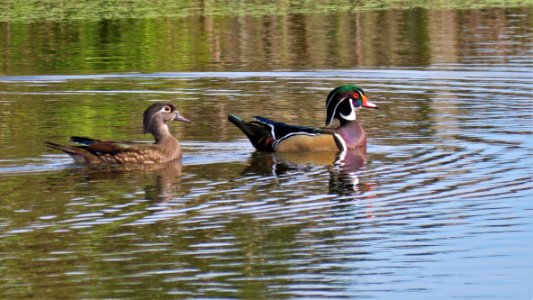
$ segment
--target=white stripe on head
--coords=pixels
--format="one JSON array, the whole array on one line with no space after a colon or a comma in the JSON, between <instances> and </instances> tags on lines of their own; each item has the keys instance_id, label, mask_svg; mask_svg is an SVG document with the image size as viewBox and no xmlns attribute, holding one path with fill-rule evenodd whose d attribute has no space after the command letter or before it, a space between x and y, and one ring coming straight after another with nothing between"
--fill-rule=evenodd
<instances>
[{"instance_id":1,"label":"white stripe on head","mask_svg":"<svg viewBox=\"0 0 533 300\"><path fill-rule=\"evenodd\" d=\"M327 126L330 126L332 123L334 119L334 117L336 113L336 111L340 103L345 100L351 98L349 97L345 97L338 101L334 109L332 114L331 115ZM340 114L344 119L345 117L345 116L341 114ZM350 105L352 105L351 102ZM327 106L326 109L327 111ZM353 106L351 107L353 108ZM353 113L353 109L352 110ZM328 105L329 107L329 104Z\"/></svg>"},{"instance_id":2,"label":"white stripe on head","mask_svg":"<svg viewBox=\"0 0 533 300\"><path fill-rule=\"evenodd\" d=\"M349 101L350 107L351 107L351 111L349 115L345 115L341 113L338 114L344 119L350 121L355 121L356 119L356 110L354 106L353 105L352 101Z\"/></svg>"},{"instance_id":3,"label":"white stripe on head","mask_svg":"<svg viewBox=\"0 0 533 300\"><path fill-rule=\"evenodd\" d=\"M336 91L335 93L331 93L333 94L327 99L326 108L327 110L328 105L329 107L330 102L334 97L337 93Z\"/></svg>"}]
</instances>

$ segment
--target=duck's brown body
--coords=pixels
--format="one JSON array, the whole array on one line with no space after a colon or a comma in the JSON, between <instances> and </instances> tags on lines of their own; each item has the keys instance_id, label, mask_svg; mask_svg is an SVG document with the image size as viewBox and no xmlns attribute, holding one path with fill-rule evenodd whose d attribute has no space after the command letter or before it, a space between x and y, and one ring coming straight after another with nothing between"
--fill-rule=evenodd
<instances>
[{"instance_id":1,"label":"duck's brown body","mask_svg":"<svg viewBox=\"0 0 533 300\"><path fill-rule=\"evenodd\" d=\"M48 147L61 150L68 154L74 159L76 163L87 164L98 164L102 163L115 164L135 164L162 163L174 160L180 159L182 155L180 143L174 138L170 139L158 144L142 144L124 143L110 142L94 140L94 143L84 146L71 146L58 144L50 142L45 142ZM71 139L76 143L76 136Z\"/></svg>"},{"instance_id":2,"label":"duck's brown body","mask_svg":"<svg viewBox=\"0 0 533 300\"><path fill-rule=\"evenodd\" d=\"M355 119L355 111L361 107L378 108L375 104L368 101L362 89L352 86L340 86L332 91L328 96L326 104L327 116L325 125L331 125L333 119L337 119L341 122L339 127L332 129L298 126L273 121L264 117L256 116L252 122L247 122L234 115L229 115L228 119L246 134L256 150L287 153L308 152L336 152L350 150L356 150L366 146L366 135L362 127Z\"/></svg>"},{"instance_id":3,"label":"duck's brown body","mask_svg":"<svg viewBox=\"0 0 533 300\"><path fill-rule=\"evenodd\" d=\"M81 144L80 146L63 145L51 142L44 142L48 147L63 151L72 157L75 162L83 164L99 164L103 163L112 164L141 164L162 163L175 160L180 159L182 155L181 147L179 142L175 137L170 134L166 123L171 120L175 120L189 122L189 120L180 115L172 104L166 103L156 103L149 107L144 114L144 129L145 133L152 133L155 138L155 143L151 144L140 143L122 142L103 141L84 137L72 137L71 141Z\"/></svg>"}]
</instances>

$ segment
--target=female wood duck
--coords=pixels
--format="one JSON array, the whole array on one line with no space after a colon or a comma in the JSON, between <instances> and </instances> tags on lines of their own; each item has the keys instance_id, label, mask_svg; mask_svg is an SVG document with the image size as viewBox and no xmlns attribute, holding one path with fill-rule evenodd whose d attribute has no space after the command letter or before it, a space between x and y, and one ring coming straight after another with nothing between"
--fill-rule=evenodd
<instances>
[{"instance_id":1,"label":"female wood duck","mask_svg":"<svg viewBox=\"0 0 533 300\"><path fill-rule=\"evenodd\" d=\"M237 116L230 114L227 119L241 129L257 150L276 152L324 152L353 150L366 145L366 135L362 127L356 120L356 111L362 107L371 108L378 108L378 106L370 102L361 88L351 85L344 85L336 88L330 92L326 100L326 126L330 126L335 118L341 122L339 127L332 129L296 126L278 122L259 116L254 117L255 121L246 122Z\"/></svg>"},{"instance_id":2,"label":"female wood duck","mask_svg":"<svg viewBox=\"0 0 533 300\"><path fill-rule=\"evenodd\" d=\"M151 133L155 139L155 143L151 144L136 143L130 142L120 142L104 141L83 137L71 137L71 141L77 143L81 144L81 146L75 146L63 145L50 142L45 142L46 146L63 151L72 157L76 163L91 164L109 163L112 164L135 164L162 163L175 160L180 159L182 155L180 143L169 131L167 123L172 120L186 122L191 122L179 113L174 105L170 103L154 103L145 110L143 117L143 125L144 133Z\"/></svg>"}]
</instances>

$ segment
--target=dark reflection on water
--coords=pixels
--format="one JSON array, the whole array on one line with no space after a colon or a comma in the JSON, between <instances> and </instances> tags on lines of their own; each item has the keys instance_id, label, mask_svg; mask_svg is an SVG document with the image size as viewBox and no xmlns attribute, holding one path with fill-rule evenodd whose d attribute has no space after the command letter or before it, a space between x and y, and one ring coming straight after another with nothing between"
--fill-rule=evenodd
<instances>
[{"instance_id":1,"label":"dark reflection on water","mask_svg":"<svg viewBox=\"0 0 533 300\"><path fill-rule=\"evenodd\" d=\"M81 166L77 167L77 171L84 175L82 181L112 181L124 176L130 179L129 174L134 176L147 174L151 177L155 176L155 183L149 185L150 187L146 189L145 197L156 202L167 202L174 197L176 197L176 186L178 185L182 169L182 161L177 161L161 164L133 165L114 165L92 166ZM130 181L129 185L136 184Z\"/></svg>"},{"instance_id":2,"label":"dark reflection on water","mask_svg":"<svg viewBox=\"0 0 533 300\"><path fill-rule=\"evenodd\" d=\"M249 160L249 165L242 174L246 176L254 175L279 177L291 172L311 172L317 166L324 166L330 175L329 182L329 193L343 195L351 195L359 191L362 187L366 187L365 183L361 183L357 174L361 171L365 164L366 160L366 152L364 148L358 151L350 151L342 153L277 153L273 154L260 152L254 152Z\"/></svg>"},{"instance_id":3,"label":"dark reflection on water","mask_svg":"<svg viewBox=\"0 0 533 300\"><path fill-rule=\"evenodd\" d=\"M433 298L522 299L530 297L532 216L531 194L531 82L529 9L450 11L378 11L336 15L317 14L280 17L192 18L186 20L137 20L84 23L2 24L3 75L0 83L0 299L51 298L233 298L258 299L311 298ZM247 118L259 114L302 125L323 126L326 94L340 83L357 83L381 109L361 112L358 116L369 136L367 153L286 155L255 152L246 139L225 119L230 112ZM171 130L183 142L183 162L153 166L75 167L67 156L44 147L42 140L66 141L71 134L118 140L148 140L141 132L141 113L154 100L171 100L193 123L171 125Z\"/></svg>"}]
</instances>

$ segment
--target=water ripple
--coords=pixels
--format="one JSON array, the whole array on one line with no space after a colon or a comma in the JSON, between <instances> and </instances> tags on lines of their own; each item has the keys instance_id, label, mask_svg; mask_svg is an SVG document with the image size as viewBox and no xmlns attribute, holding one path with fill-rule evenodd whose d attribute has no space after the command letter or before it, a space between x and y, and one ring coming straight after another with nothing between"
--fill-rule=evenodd
<instances>
[{"instance_id":1,"label":"water ripple","mask_svg":"<svg viewBox=\"0 0 533 300\"><path fill-rule=\"evenodd\" d=\"M528 71L501 65L489 69L481 65L466 69L459 64L422 69L330 70L302 72L275 72L116 74L103 75L2 77L1 82L12 84L46 83L19 93L92 93L96 91L61 90L54 85L77 80L137 80L146 83L138 90L106 90L101 93L150 93L150 81L199 81L203 78L226 78L229 83L213 89L194 103L208 114L216 97L260 98L267 94L269 103L276 103L299 116L300 109L281 99L287 94L327 91L334 82L360 80L379 100L382 110L360 113L369 137L366 162L356 167L318 163L298 163L272 154L256 153L239 132L226 132L222 141L218 131L190 131L183 141L183 169L166 168L149 170L90 169L72 165L65 154L48 154L27 158L5 158L0 161L0 174L10 185L1 186L2 204L9 218L2 214L0 221L0 236L4 242L4 262L44 274L48 282L82 284L94 281L122 281L148 288L146 282L155 282L166 296L193 297L214 293L221 298L228 297L245 284L268 285L274 295L282 297L345 297L349 295L424 295L437 289L439 281L460 285L470 281L501 296L496 289L475 280L481 276L489 282L499 276L487 276L489 270L506 276L511 273L526 277L531 266L528 259L530 247L524 241L530 238L533 213L530 202L532 187L529 97L533 94ZM189 96L209 89L199 83L197 88L188 85L163 91ZM234 83L254 85L254 89L232 88ZM20 238L30 241L34 248L18 245ZM27 201L14 201L22 193ZM256 90L255 84L272 85ZM1 92L16 95L17 90ZM227 114L222 108L217 116Z\"/></svg>"}]
</instances>

